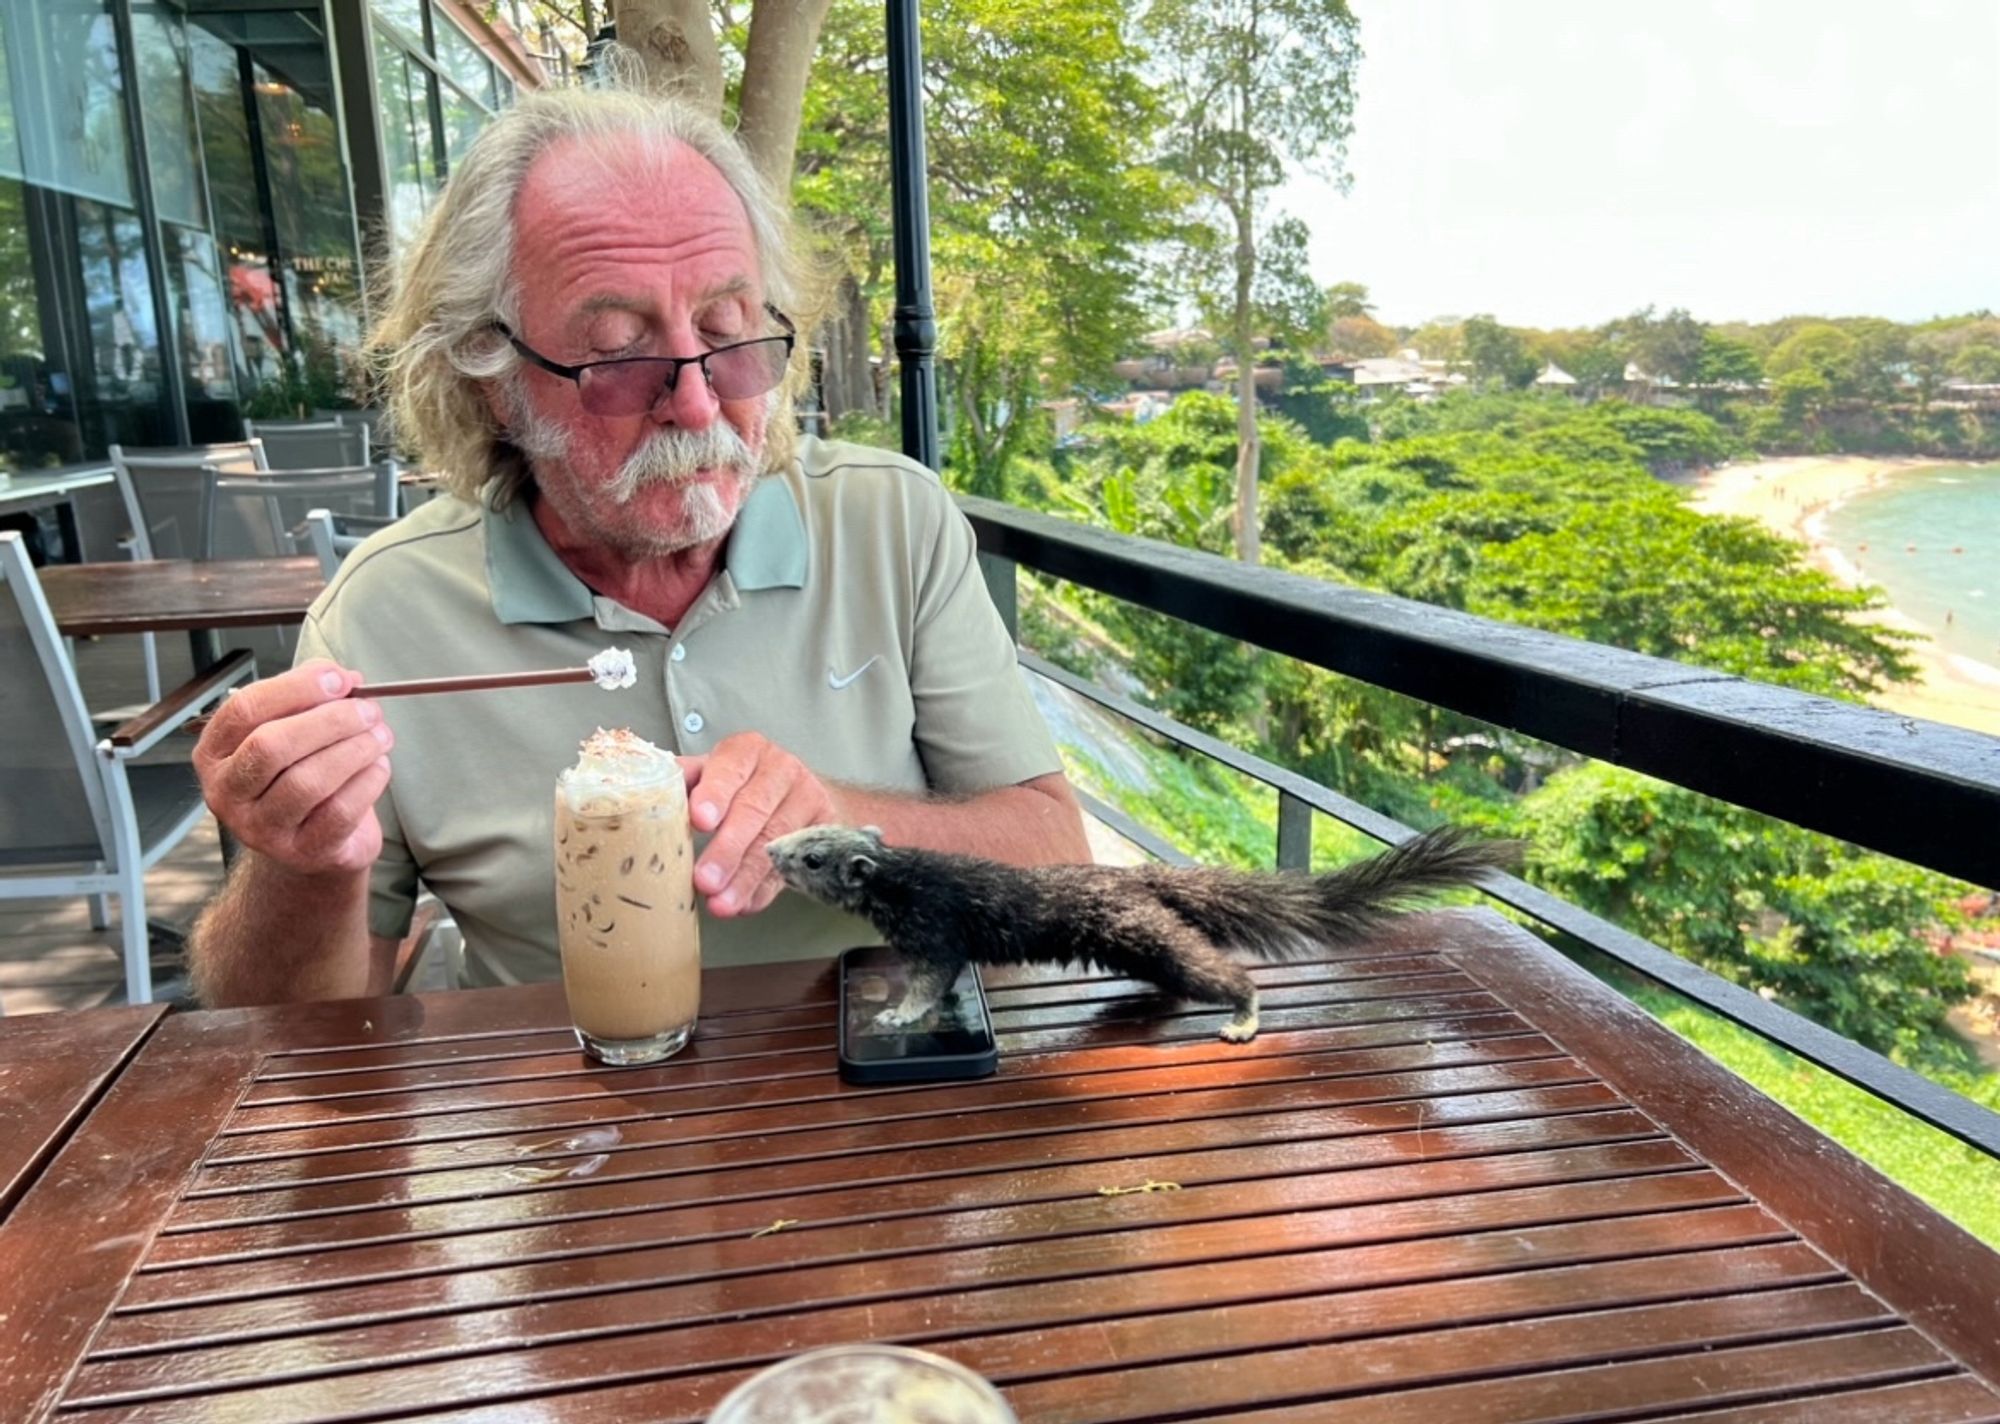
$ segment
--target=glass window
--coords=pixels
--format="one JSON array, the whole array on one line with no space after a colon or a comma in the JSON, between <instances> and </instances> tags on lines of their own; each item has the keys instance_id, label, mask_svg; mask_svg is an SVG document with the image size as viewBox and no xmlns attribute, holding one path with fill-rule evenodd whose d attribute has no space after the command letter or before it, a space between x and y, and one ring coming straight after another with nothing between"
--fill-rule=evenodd
<instances>
[{"instance_id":1,"label":"glass window","mask_svg":"<svg viewBox=\"0 0 2000 1424\"><path fill-rule=\"evenodd\" d=\"M61 351L44 325L25 186L14 179L0 179L0 469L34 468L83 457Z\"/></svg>"},{"instance_id":2,"label":"glass window","mask_svg":"<svg viewBox=\"0 0 2000 1424\"><path fill-rule=\"evenodd\" d=\"M207 226L208 216L202 185L201 156L189 84L188 39L181 14L152 0L138 0L132 11L134 50L138 60L138 94L146 131L148 160L152 174L156 206L162 218L194 226Z\"/></svg>"},{"instance_id":3,"label":"glass window","mask_svg":"<svg viewBox=\"0 0 2000 1424\"><path fill-rule=\"evenodd\" d=\"M398 27L411 45L421 49L423 42L423 0L371 0L371 8L377 17Z\"/></svg>"},{"instance_id":4,"label":"glass window","mask_svg":"<svg viewBox=\"0 0 2000 1424\"><path fill-rule=\"evenodd\" d=\"M135 212L79 198L73 202L75 250L84 309L80 332L84 353L74 367L90 379L77 392L85 440L98 450L113 442L140 444L172 443L175 432L165 410L160 333L153 308L142 226Z\"/></svg>"},{"instance_id":5,"label":"glass window","mask_svg":"<svg viewBox=\"0 0 2000 1424\"><path fill-rule=\"evenodd\" d=\"M494 74L496 105L503 108L512 105L516 96L516 87L511 77L496 66Z\"/></svg>"},{"instance_id":6,"label":"glass window","mask_svg":"<svg viewBox=\"0 0 2000 1424\"><path fill-rule=\"evenodd\" d=\"M436 59L440 69L470 95L477 97L480 101L490 103L491 85L491 69L483 50L442 11L433 9L433 28Z\"/></svg>"},{"instance_id":7,"label":"glass window","mask_svg":"<svg viewBox=\"0 0 2000 1424\"><path fill-rule=\"evenodd\" d=\"M6 29L9 90L25 174L32 182L125 205L132 201L121 77L109 0L0 0L0 22Z\"/></svg>"},{"instance_id":8,"label":"glass window","mask_svg":"<svg viewBox=\"0 0 2000 1424\"><path fill-rule=\"evenodd\" d=\"M387 167L389 220L393 239L399 242L411 236L439 188L428 86L436 81L424 67L409 60L400 48L378 33L376 43L380 107Z\"/></svg>"},{"instance_id":9,"label":"glass window","mask_svg":"<svg viewBox=\"0 0 2000 1424\"><path fill-rule=\"evenodd\" d=\"M207 233L170 224L162 224L170 296L193 438L199 443L236 437L228 432L235 430L240 356L215 242Z\"/></svg>"},{"instance_id":10,"label":"glass window","mask_svg":"<svg viewBox=\"0 0 2000 1424\"><path fill-rule=\"evenodd\" d=\"M12 22L8 4L0 3L0 173L18 178L25 176L19 142L15 126L10 61L8 51L11 41L10 30Z\"/></svg>"},{"instance_id":11,"label":"glass window","mask_svg":"<svg viewBox=\"0 0 2000 1424\"><path fill-rule=\"evenodd\" d=\"M453 85L445 84L442 88L442 104L445 123L447 153L450 160L456 162L490 117L486 110L458 92Z\"/></svg>"},{"instance_id":12,"label":"glass window","mask_svg":"<svg viewBox=\"0 0 2000 1424\"><path fill-rule=\"evenodd\" d=\"M278 251L270 270L280 285L290 345L283 363L284 388L281 394L262 389L251 413L270 414L275 400L281 410L334 405L341 395L345 359L361 340L352 213L346 203L348 184L334 117L305 94L257 64L254 87Z\"/></svg>"}]
</instances>

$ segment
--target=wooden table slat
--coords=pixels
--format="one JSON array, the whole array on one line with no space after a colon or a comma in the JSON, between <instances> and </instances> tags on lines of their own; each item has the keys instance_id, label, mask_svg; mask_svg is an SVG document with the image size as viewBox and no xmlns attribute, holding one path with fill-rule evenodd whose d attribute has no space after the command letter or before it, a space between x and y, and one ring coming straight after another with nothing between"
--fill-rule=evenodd
<instances>
[{"instance_id":1,"label":"wooden table slat","mask_svg":"<svg viewBox=\"0 0 2000 1424\"><path fill-rule=\"evenodd\" d=\"M375 1115L356 1122L351 1115L302 1127L239 1127L217 1141L207 1158L210 1164L283 1158L393 1144L454 1143L512 1132L577 1130L613 1123L643 1123L688 1112L689 1097L654 1103L654 1093L624 1087L608 1105L600 1093L496 1113L480 1111L395 1117ZM1379 1023L1263 1033L1250 1045L1236 1046L1210 1039L1041 1054L1009 1055L1007 1076L1019 1078L1088 1077L1142 1067L1178 1068L1203 1063L1260 1061L1267 1058L1359 1048L1462 1041L1530 1032L1523 1020L1501 1011L1437 1017L1405 1017ZM925 1084L850 1086L830 1074L828 1059L807 1060L788 1074L747 1076L740 1068L689 1061L676 1078L654 1092L683 1092L698 1088L748 1089L748 1085L789 1081L786 1100L894 1095L929 1090ZM719 1105L719 1096L702 1100Z\"/></svg>"},{"instance_id":2,"label":"wooden table slat","mask_svg":"<svg viewBox=\"0 0 2000 1424\"><path fill-rule=\"evenodd\" d=\"M0 1019L0 1220L4 1217L96 1101L103 1089L144 1042L166 1011L164 1006L148 1004Z\"/></svg>"},{"instance_id":3,"label":"wooden table slat","mask_svg":"<svg viewBox=\"0 0 2000 1424\"><path fill-rule=\"evenodd\" d=\"M433 1235L509 1230L510 1210L503 1202L485 1213L458 1207L432 1212L422 1207L364 1218L371 1235L362 1237L356 1218L325 1218L265 1227L223 1227L159 1237L144 1270L169 1269L200 1263L356 1248L365 1242L412 1242ZM1597 1083L1575 1084L1320 1111L1325 1136L1417 1131L1454 1125L1616 1111L1622 1103ZM755 1182L737 1178L737 1199L783 1197L786 1182L830 1186L920 1176L920 1165L953 1160L928 1157L912 1163L911 1154L932 1151L920 1133L894 1154L898 1171L888 1172L878 1154L796 1154L790 1159L763 1158ZM996 1171L1012 1170L1024 1151L1036 1151L1050 1133L1092 1131L1092 1124L1068 1121L1062 1108L1034 1109L1049 1124L1039 1132L1026 1129L949 1149L986 1157ZM692 1175L743 1166L741 1144L726 1143L689 1161ZM602 1211L573 1218L577 1221L631 1217L648 1210L643 1205L628 1211ZM638 1225L619 1227L621 1240L637 1240ZM1146 1130L1154 1125L1140 1119L1134 1128L1114 1127L1107 1131ZM573 1235L560 1215L549 1226Z\"/></svg>"}]
</instances>

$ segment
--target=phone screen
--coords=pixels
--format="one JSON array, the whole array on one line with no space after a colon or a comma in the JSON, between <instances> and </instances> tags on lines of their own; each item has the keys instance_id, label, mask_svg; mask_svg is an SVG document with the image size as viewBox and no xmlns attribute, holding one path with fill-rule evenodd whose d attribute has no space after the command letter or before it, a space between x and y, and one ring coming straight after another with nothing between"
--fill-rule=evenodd
<instances>
[{"instance_id":1,"label":"phone screen","mask_svg":"<svg viewBox=\"0 0 2000 1424\"><path fill-rule=\"evenodd\" d=\"M907 990L907 969L901 957L885 947L851 950L844 957L844 1006L847 1057L858 1062L963 1056L991 1053L994 1044L975 967L967 964L952 988L925 1017L908 1026L886 1027L876 1023L878 1014L902 1002Z\"/></svg>"}]
</instances>

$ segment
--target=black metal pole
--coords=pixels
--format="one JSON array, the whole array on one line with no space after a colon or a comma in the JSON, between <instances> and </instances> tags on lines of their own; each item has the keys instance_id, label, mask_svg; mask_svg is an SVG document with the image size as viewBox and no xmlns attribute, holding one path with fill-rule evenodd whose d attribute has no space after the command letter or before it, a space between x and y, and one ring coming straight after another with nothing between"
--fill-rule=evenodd
<instances>
[{"instance_id":1,"label":"black metal pole","mask_svg":"<svg viewBox=\"0 0 2000 1424\"><path fill-rule=\"evenodd\" d=\"M917 0L886 0L894 261L896 276L894 336L900 371L902 445L905 453L933 469L939 468L937 398L934 364L936 325L932 301L924 124L922 104L922 62Z\"/></svg>"}]
</instances>

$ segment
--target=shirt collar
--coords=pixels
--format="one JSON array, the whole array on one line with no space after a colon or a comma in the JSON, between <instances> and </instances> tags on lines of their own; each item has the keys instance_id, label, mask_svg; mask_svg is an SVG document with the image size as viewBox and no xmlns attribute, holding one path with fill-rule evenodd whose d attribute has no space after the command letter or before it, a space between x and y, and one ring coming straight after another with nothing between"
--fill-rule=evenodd
<instances>
[{"instance_id":1,"label":"shirt collar","mask_svg":"<svg viewBox=\"0 0 2000 1424\"><path fill-rule=\"evenodd\" d=\"M502 624L558 624L593 618L596 596L567 567L544 538L528 507L519 499L496 511L488 498L483 504L486 568L492 605ZM724 566L738 591L804 586L809 564L808 545L801 513L787 480L775 474L758 478L739 512L724 553Z\"/></svg>"}]
</instances>

